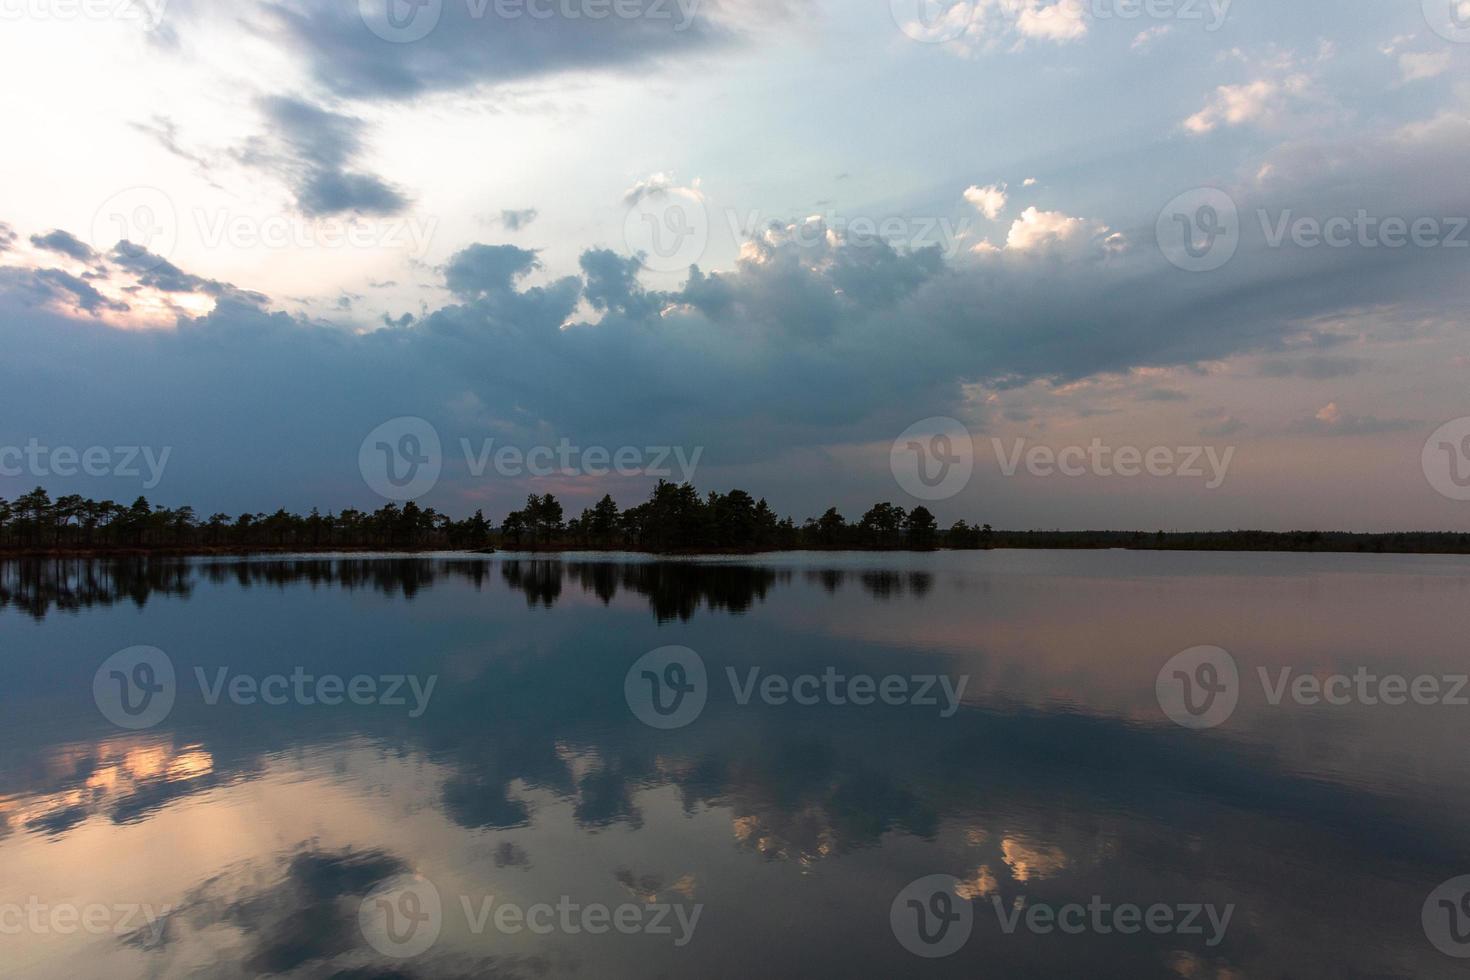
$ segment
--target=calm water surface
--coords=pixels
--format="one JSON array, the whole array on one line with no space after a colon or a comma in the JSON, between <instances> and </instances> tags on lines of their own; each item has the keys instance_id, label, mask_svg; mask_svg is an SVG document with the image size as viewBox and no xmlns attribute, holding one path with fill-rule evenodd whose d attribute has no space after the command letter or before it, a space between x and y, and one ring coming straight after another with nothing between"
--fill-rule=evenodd
<instances>
[{"instance_id":1,"label":"calm water surface","mask_svg":"<svg viewBox=\"0 0 1470 980\"><path fill-rule=\"evenodd\" d=\"M1463 977L1467 964L1435 947L1470 939L1470 907L1425 905L1439 885L1470 870L1470 706L1270 703L1258 674L1451 676L1470 670L1470 561L1438 557L989 552L656 563L613 554L557 560L519 556L0 564L0 974L24 977L1166 977ZM1223 647L1239 665L1238 706L1221 725L1196 731L1171 722L1155 687L1169 658L1201 644ZM769 676L903 677L912 694L927 677L938 704L796 703L739 689ZM670 645L694 651L706 672L703 709L673 697L698 678L639 658ZM270 683L293 674L374 685L332 706ZM108 657L133 646L155 647L175 671L174 684ZM655 728L634 692L644 685L683 727ZM1119 907L1164 907L1175 927L1139 928ZM937 874L949 890L904 890ZM1079 929L1046 928L1048 908ZM951 709L936 678L964 692Z\"/></svg>"}]
</instances>

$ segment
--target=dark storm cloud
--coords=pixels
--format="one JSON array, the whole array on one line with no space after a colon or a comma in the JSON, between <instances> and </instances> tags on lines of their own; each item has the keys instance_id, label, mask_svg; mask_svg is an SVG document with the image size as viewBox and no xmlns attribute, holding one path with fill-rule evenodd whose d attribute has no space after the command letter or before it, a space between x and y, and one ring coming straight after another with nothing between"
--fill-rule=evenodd
<instances>
[{"instance_id":1,"label":"dark storm cloud","mask_svg":"<svg viewBox=\"0 0 1470 980\"><path fill-rule=\"evenodd\" d=\"M1178 367L1254 352L1318 375L1346 365L1316 362L1333 316L1399 308L1446 319L1464 306L1463 256L1454 250L1282 249L1247 241L1225 267L1202 275L1171 267L1153 244L1152 219L1124 231L1129 248L1042 255L1012 250L949 261L935 250L901 251L880 242L847 243L824 234L790 238L765 229L732 271L692 271L679 289L648 289L637 258L602 249L584 251L576 274L528 286L540 267L538 252L511 245L475 244L454 255L441 271L454 302L360 335L265 309L264 299L193 275L125 243L110 258L158 289L206 291L220 299L211 315L181 319L178 331L138 334L64 323L38 310L66 281L13 270L0 278L0 381L14 408L0 424L20 433L69 424L91 433L100 418L127 431L125 442L175 446L169 493L218 507L266 498L277 507L370 502L355 463L363 435L395 415L420 415L442 430L450 458L463 438L571 439L583 446L703 446L705 466L782 465L823 456L826 447L869 442L931 415L966 415L966 384L1006 388L1040 380L1062 382L1140 367ZM1414 204L1382 200L1386 188L1459 195L1441 213L1466 213L1459 183L1430 182L1412 154L1399 155L1420 180L1348 187L1337 209L1348 214L1378 193L1380 213L1416 213ZM1347 404L1302 428L1308 436L1389 431L1408 422L1353 416ZM327 122L303 153L339 162L353 147L352 131ZM458 509L466 495L477 491L460 460L448 459L438 504ZM1201 421L1221 433L1239 428L1223 415ZM1242 213L1273 200L1239 192ZM301 499L278 499L283 486L300 488ZM361 310L364 324L378 325L378 311Z\"/></svg>"},{"instance_id":2,"label":"dark storm cloud","mask_svg":"<svg viewBox=\"0 0 1470 980\"><path fill-rule=\"evenodd\" d=\"M622 314L642 316L656 311L651 305L657 297L649 297L643 290L637 279L642 264L637 257L626 257L605 249L586 251L579 261L585 279L584 293L589 304L597 311L614 311Z\"/></svg>"},{"instance_id":3,"label":"dark storm cloud","mask_svg":"<svg viewBox=\"0 0 1470 980\"><path fill-rule=\"evenodd\" d=\"M270 132L255 138L235 155L243 162L280 176L293 191L299 210L310 218L350 213L374 215L392 215L404 209L410 201L404 193L378 176L353 168L364 147L365 122L355 117L333 112L316 105L287 96L271 96L258 101Z\"/></svg>"},{"instance_id":4,"label":"dark storm cloud","mask_svg":"<svg viewBox=\"0 0 1470 980\"><path fill-rule=\"evenodd\" d=\"M446 284L452 293L463 299L472 299L489 294L510 292L516 280L540 265L535 252L508 245L490 245L476 244L456 254L451 260L445 272Z\"/></svg>"},{"instance_id":5,"label":"dark storm cloud","mask_svg":"<svg viewBox=\"0 0 1470 980\"><path fill-rule=\"evenodd\" d=\"M448 0L411 7L398 0L384 0L360 5L358 0L317 0L272 10L291 44L304 55L317 80L340 97L401 99L572 70L630 68L684 52L700 50L732 38L732 33L706 13L722 6L711 0L621 0L615 9L636 14L591 16L577 4L566 5L581 16L565 16L561 5L540 0L509 4L495 0ZM397 4L402 32L387 20L386 3Z\"/></svg>"},{"instance_id":6,"label":"dark storm cloud","mask_svg":"<svg viewBox=\"0 0 1470 980\"><path fill-rule=\"evenodd\" d=\"M218 298L231 297L239 301L263 305L269 298L259 293L239 289L231 284L205 278L185 272L172 263L138 245L123 239L109 252L107 258L115 266L133 275L138 286L153 288L166 293L200 293Z\"/></svg>"},{"instance_id":7,"label":"dark storm cloud","mask_svg":"<svg viewBox=\"0 0 1470 980\"><path fill-rule=\"evenodd\" d=\"M374 175L313 168L296 186L297 204L307 216L325 216L350 212L366 214L393 214L405 207L408 201L401 193Z\"/></svg>"},{"instance_id":8,"label":"dark storm cloud","mask_svg":"<svg viewBox=\"0 0 1470 980\"><path fill-rule=\"evenodd\" d=\"M1037 378L1064 380L1136 366L1182 364L1277 346L1307 314L1383 298L1384 282L1331 269L1292 281L1291 301L1270 281L1239 275L1204 279L1146 262L1127 270L1083 264L1063 271L1048 263L1010 269L952 268L927 253L905 254L881 245L811 250L789 243L771 246L730 273L694 275L682 290L648 291L634 276L634 260L601 250L584 254L581 275L526 289L517 284L538 262L534 252L510 246L473 245L447 263L445 282L460 300L412 323L357 337L318 327L232 299L174 334L139 340L103 333L87 338L68 369L82 376L124 360L182 398L210 393L221 422L239 417L218 399L221 378L273 391L283 414L247 412L262 439L290 419L281 449L305 463L309 446L351 442L373 417L416 412L445 420L446 404L469 397L488 417L525 420L607 443L710 445L727 458L754 459L796 446L840 442L874 431L900 431L916 417L955 412L964 382L1018 383ZM142 275L158 288L204 288L208 281L147 260ZM574 323L583 299L604 316L596 325ZM335 411L306 426L299 421L329 397ZM131 410L146 410L133 389L118 401ZM312 364L310 383L293 366Z\"/></svg>"},{"instance_id":9,"label":"dark storm cloud","mask_svg":"<svg viewBox=\"0 0 1470 980\"><path fill-rule=\"evenodd\" d=\"M40 269L33 272L34 280L44 288L49 289L53 297L67 302L88 313L95 315L105 310L116 312L126 312L130 307L125 303L109 299L84 280L58 269Z\"/></svg>"},{"instance_id":10,"label":"dark storm cloud","mask_svg":"<svg viewBox=\"0 0 1470 980\"><path fill-rule=\"evenodd\" d=\"M156 288L166 292L190 292L201 291L210 284L209 280L184 272L176 266L144 248L125 239L118 242L108 256L113 264L125 271L136 274L140 285Z\"/></svg>"},{"instance_id":11,"label":"dark storm cloud","mask_svg":"<svg viewBox=\"0 0 1470 980\"><path fill-rule=\"evenodd\" d=\"M31 235L30 241L35 247L67 256L85 262L92 262L98 257L96 252L88 245L66 231L58 229L43 235Z\"/></svg>"},{"instance_id":12,"label":"dark storm cloud","mask_svg":"<svg viewBox=\"0 0 1470 980\"><path fill-rule=\"evenodd\" d=\"M327 168L340 168L361 150L362 120L328 111L306 102L286 96L264 97L260 102L261 109L271 123L278 128L281 137L301 159L312 165Z\"/></svg>"}]
</instances>

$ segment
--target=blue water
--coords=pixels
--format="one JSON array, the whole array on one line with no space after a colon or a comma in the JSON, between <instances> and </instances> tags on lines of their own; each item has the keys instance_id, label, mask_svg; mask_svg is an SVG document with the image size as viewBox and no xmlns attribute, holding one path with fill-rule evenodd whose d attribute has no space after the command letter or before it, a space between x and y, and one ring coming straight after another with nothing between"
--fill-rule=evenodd
<instances>
[{"instance_id":1,"label":"blue water","mask_svg":"<svg viewBox=\"0 0 1470 980\"><path fill-rule=\"evenodd\" d=\"M1081 552L987 552L920 555L789 555L667 563L626 556L341 556L289 559L0 563L0 975L30 977L1191 977L1463 976L1470 952L1470 904L1451 882L1470 873L1470 711L1450 691L1470 665L1470 562L1462 558ZM1239 672L1228 717L1202 729L1174 723L1160 700L1176 654L1204 646L1226 650ZM1310 686L1352 674L1434 679L1437 697L1397 704L1269 697L1279 677Z\"/></svg>"}]
</instances>

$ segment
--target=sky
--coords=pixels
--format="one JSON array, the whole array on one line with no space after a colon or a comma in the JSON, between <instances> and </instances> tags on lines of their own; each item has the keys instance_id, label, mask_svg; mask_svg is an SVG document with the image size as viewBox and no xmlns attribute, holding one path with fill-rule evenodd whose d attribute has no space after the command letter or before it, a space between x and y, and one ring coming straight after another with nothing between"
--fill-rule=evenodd
<instances>
[{"instance_id":1,"label":"sky","mask_svg":"<svg viewBox=\"0 0 1470 980\"><path fill-rule=\"evenodd\" d=\"M0 498L33 488L228 512L377 507L395 499L498 520L529 493L557 493L574 512L606 492L631 505L664 476L711 489L746 488L799 521L835 505L852 520L880 499L1005 528L1470 530L1470 349L1463 326L1470 292L1470 3L1454 0L474 0L0 0L0 106L6 134L0 210Z\"/></svg>"}]
</instances>

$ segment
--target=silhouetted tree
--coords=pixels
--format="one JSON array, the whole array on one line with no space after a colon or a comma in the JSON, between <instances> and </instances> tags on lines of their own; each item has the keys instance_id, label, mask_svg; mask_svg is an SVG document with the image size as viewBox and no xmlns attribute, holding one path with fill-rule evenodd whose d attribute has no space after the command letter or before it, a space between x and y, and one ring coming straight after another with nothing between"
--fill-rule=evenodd
<instances>
[{"instance_id":1,"label":"silhouetted tree","mask_svg":"<svg viewBox=\"0 0 1470 980\"><path fill-rule=\"evenodd\" d=\"M916 550L931 550L937 547L938 530L934 515L927 509L921 505L915 507L907 516L904 526L909 546Z\"/></svg>"}]
</instances>

